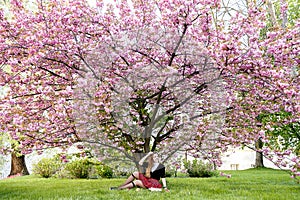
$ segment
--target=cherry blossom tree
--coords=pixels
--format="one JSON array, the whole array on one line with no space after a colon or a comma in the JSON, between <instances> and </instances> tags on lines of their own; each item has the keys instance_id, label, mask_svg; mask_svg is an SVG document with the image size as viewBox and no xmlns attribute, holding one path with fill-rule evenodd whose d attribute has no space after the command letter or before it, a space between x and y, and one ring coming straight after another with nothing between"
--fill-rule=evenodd
<instances>
[{"instance_id":1,"label":"cherry blossom tree","mask_svg":"<svg viewBox=\"0 0 300 200\"><path fill-rule=\"evenodd\" d=\"M25 164L24 157L19 155L30 153L33 150L41 150L46 147L61 146L72 143L75 137L72 137L73 127L68 116L70 112L68 105L69 88L72 83L68 76L72 77L66 68L59 69L59 65L64 65L59 56L55 55L56 48L63 48L63 42L56 47L54 47L58 42L55 37L48 38L48 45L44 45L50 49L43 49L48 53L49 57L40 58L38 54L42 55L40 49L42 44L38 45L38 38L34 32L42 31L42 27L45 28L40 37L48 32L46 27L39 24L39 20L43 18L42 14L31 10L19 1L10 1L10 11L7 15L2 9L1 16L1 84L2 88L5 92L5 98L1 98L1 114L2 118L1 125L1 132L10 134L10 139L18 141L12 150L17 152L18 156L12 156L12 158L20 159ZM21 18L27 16L28 17L24 22ZM51 66L51 61L56 67ZM5 146L1 149L6 151ZM35 19L29 23L30 19ZM40 8L42 9L42 3Z\"/></svg>"},{"instance_id":2,"label":"cherry blossom tree","mask_svg":"<svg viewBox=\"0 0 300 200\"><path fill-rule=\"evenodd\" d=\"M297 121L299 113L299 98L298 94L299 89L297 83L299 80L298 68L299 62L297 54L299 43L295 41L299 34L298 25L294 27L279 26L266 30L266 26L259 32L254 33L248 32L247 36L246 51L246 57L242 57L243 60L233 65L236 75L236 87L235 91L239 91L237 100L239 109L234 109L233 112L240 112L239 119L235 118L231 120L232 124L233 138L237 136L236 133L241 133L242 127L244 127L244 134L249 136L246 140L247 145L251 141L256 141L260 139L268 144L268 137L264 132L273 125L269 124L263 126L256 118L262 113L275 113L284 110L293 113L294 117L287 119L282 119L282 123L288 123ZM271 146L266 145L265 149L258 149L279 165L285 166L291 162L283 158L285 156L293 152L288 150L283 153L275 151L275 155L269 153ZM256 5L253 10L249 9L245 19L249 19L249 14L254 14L258 17L264 17L257 21L266 24L268 21L262 13L257 13L261 8ZM282 17L286 16L287 7L284 2L280 9ZM298 168L298 157L293 155L292 159L295 163L294 168ZM247 20L242 22L241 28L247 22ZM241 117L245 115L249 116L247 118ZM253 45L258 47L253 49ZM244 28L248 30L249 26ZM255 25L259 26L259 22ZM237 125L238 129L234 128ZM278 152L278 157L275 156Z\"/></svg>"},{"instance_id":3,"label":"cherry blossom tree","mask_svg":"<svg viewBox=\"0 0 300 200\"><path fill-rule=\"evenodd\" d=\"M268 145L272 144L273 148L282 149L288 149L294 153L294 154L298 155L298 147L299 137L297 133L297 126L298 122L285 123L290 120L287 119L291 113L283 111L284 112L270 113L262 112L257 118L259 122L265 123L267 121L269 122L268 126L272 127L265 133L269 135L269 140ZM296 9L297 3L291 0L286 2L288 6L286 10L283 10L280 1L267 1L268 20L266 24L265 30L261 31L261 37L266 37L266 30L270 30L275 29L281 26L282 28L294 26L294 21L298 19L299 14L299 10ZM256 151L256 166L263 166L263 151ZM261 149L264 144L260 139L256 143L257 149ZM297 75L298 71L297 67L294 67L293 76ZM270 122L274 122L274 126L270 126Z\"/></svg>"},{"instance_id":4,"label":"cherry blossom tree","mask_svg":"<svg viewBox=\"0 0 300 200\"><path fill-rule=\"evenodd\" d=\"M207 20L207 16L202 16L201 12L207 8L199 2L194 9L187 3L181 10L176 7L167 7L167 12L162 11L165 5L161 2L153 5L146 3L136 2L131 6L125 2L116 5L121 11L116 15L111 14L114 19L119 19L112 28L105 33L105 42L97 44L84 60L84 70L89 72L79 81L78 88L79 99L83 99L78 105L76 110L79 117L76 117L77 130L81 132L81 138L86 138L86 142L118 149L126 154L130 158L136 162L140 159L141 153L157 150L167 159L178 150L199 137L204 137L206 131L212 128L204 124L210 124L209 114L225 112L226 108L220 70L210 59L204 45L191 35L202 22ZM178 17L178 22L174 23L167 21L161 24L162 20ZM216 136L212 134L206 134L209 139L216 140ZM136 8L141 8L144 13L135 13ZM213 151L215 145L210 145L210 150ZM139 20L145 18L144 22ZM88 132L88 137L84 136Z\"/></svg>"},{"instance_id":5,"label":"cherry blossom tree","mask_svg":"<svg viewBox=\"0 0 300 200\"><path fill-rule=\"evenodd\" d=\"M269 124L260 124L256 117L262 112L275 113L283 110L293 114L288 122L299 120L299 74L295 71L299 65L299 20L291 27L280 27L270 30L265 29L268 18L266 14L267 2L246 1L247 5L242 8L237 5L232 6L227 2L201 0L191 1L174 0L166 1L118 1L113 4L96 1L96 5L91 5L84 1L37 1L30 10L20 1L11 0L11 17L5 17L2 11L0 24L1 80L1 86L9 88L6 96L1 99L1 129L20 143L20 148L25 153L51 146L69 145L77 141L87 142L106 154L113 149L121 152L135 162L141 154L151 150L160 151L165 160L180 149L190 149L194 156L206 157L220 165L220 152L226 150L227 145L253 145L259 138L267 143L268 137L265 133ZM277 154L275 162L280 166L285 165L289 151L273 151L268 145L260 150L271 159ZM290 162L295 175L299 175L299 157L295 156ZM283 17L287 8L285 2L280 6ZM266 37L260 37L263 30Z\"/></svg>"}]
</instances>

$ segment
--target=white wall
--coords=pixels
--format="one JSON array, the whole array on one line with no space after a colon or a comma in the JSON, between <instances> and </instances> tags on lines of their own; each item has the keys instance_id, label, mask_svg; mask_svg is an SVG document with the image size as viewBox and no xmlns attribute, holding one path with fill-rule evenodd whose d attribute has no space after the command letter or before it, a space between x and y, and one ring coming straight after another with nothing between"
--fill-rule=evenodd
<instances>
[{"instance_id":1,"label":"white wall","mask_svg":"<svg viewBox=\"0 0 300 200\"><path fill-rule=\"evenodd\" d=\"M244 149L238 148L230 150L223 155L222 162L223 162L222 166L217 169L221 170L244 170L246 169L253 168L255 164L256 152L248 148L245 147ZM271 168L278 169L272 162L265 158L263 160L265 168L266 167Z\"/></svg>"}]
</instances>

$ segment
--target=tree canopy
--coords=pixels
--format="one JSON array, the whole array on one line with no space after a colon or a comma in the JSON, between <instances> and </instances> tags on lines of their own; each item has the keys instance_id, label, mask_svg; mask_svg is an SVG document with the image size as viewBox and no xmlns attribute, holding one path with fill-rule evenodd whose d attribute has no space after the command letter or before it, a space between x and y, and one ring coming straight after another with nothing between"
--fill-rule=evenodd
<instances>
[{"instance_id":1,"label":"tree canopy","mask_svg":"<svg viewBox=\"0 0 300 200\"><path fill-rule=\"evenodd\" d=\"M1 131L6 133L19 142L23 153L29 153L33 150L41 150L46 147L69 145L79 141L88 143L102 151L114 149L123 153L129 158L136 161L136 154L152 151L159 151L167 158L180 149L189 149L197 156L204 156L219 164L220 152L226 149L228 145L252 145L259 137L266 142L270 139L265 132L268 126L257 121L257 117L261 112L275 113L283 110L292 114L288 122L299 122L299 20L293 21L294 26L279 26L273 29L265 29L269 19L267 2L245 1L243 8L238 4L231 6L228 1L182 0L118 1L112 4L99 1L92 5L85 1L68 0L34 1L32 8L26 7L23 1L11 0L10 5L10 16L6 16L2 9L0 16L0 54L1 66L0 77L1 87L8 89L1 101ZM281 157L276 164L283 165L282 161L290 155L289 151L272 151L272 147L266 146L262 151L271 158L275 154ZM299 167L299 157L295 156L289 161L296 175ZM284 1L281 5L280 14L284 20L289 6ZM263 30L266 37L260 37Z\"/></svg>"}]
</instances>

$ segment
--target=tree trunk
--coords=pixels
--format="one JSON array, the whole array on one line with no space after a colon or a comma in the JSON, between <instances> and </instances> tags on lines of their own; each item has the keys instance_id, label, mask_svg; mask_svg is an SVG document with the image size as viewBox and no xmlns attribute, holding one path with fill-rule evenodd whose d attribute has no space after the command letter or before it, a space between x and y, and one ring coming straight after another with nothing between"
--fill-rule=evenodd
<instances>
[{"instance_id":1,"label":"tree trunk","mask_svg":"<svg viewBox=\"0 0 300 200\"><path fill-rule=\"evenodd\" d=\"M145 172L145 168L144 167L139 165L139 161L147 154L143 153L137 153L135 154L134 155L134 161L137 168L140 173L144 173Z\"/></svg>"},{"instance_id":2,"label":"tree trunk","mask_svg":"<svg viewBox=\"0 0 300 200\"><path fill-rule=\"evenodd\" d=\"M261 152L256 151L255 167L264 167L263 158L263 153ZM262 149L263 145L263 143L261 139L258 139L255 144L256 150L258 150Z\"/></svg>"},{"instance_id":3,"label":"tree trunk","mask_svg":"<svg viewBox=\"0 0 300 200\"><path fill-rule=\"evenodd\" d=\"M18 174L23 175L29 175L29 174L25 161L25 155L17 156L16 152L12 152L11 155L11 170L9 176L18 175Z\"/></svg>"}]
</instances>

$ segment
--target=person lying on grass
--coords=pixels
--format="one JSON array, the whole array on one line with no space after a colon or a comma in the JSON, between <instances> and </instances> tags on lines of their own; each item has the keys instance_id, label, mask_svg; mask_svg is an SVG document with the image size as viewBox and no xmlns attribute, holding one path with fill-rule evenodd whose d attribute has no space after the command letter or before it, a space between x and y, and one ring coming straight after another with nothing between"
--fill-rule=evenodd
<instances>
[{"instance_id":1,"label":"person lying on grass","mask_svg":"<svg viewBox=\"0 0 300 200\"><path fill-rule=\"evenodd\" d=\"M118 187L112 187L109 189L113 190L130 189L134 187L137 187L149 189L155 188L158 189L164 188L165 191L169 191L167 188L165 174L165 166L162 164L158 162L158 156L152 152L150 152L139 161L139 165L146 167L146 171L145 174L136 171L136 172L132 173L122 185ZM160 183L160 179L162 179L162 184Z\"/></svg>"}]
</instances>

